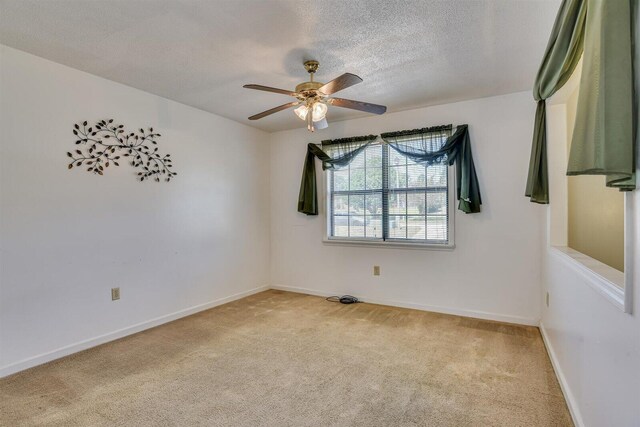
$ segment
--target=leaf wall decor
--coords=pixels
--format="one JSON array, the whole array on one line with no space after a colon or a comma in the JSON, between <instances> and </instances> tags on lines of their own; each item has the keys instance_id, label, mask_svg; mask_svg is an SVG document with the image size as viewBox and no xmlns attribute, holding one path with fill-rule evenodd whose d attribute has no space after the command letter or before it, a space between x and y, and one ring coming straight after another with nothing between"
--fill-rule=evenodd
<instances>
[{"instance_id":1,"label":"leaf wall decor","mask_svg":"<svg viewBox=\"0 0 640 427\"><path fill-rule=\"evenodd\" d=\"M121 161L128 161L130 165L138 169L137 178L141 181L152 179L159 183L162 178L168 183L177 173L172 171L172 162L170 154L162 155L158 152L157 140L161 135L150 128L146 131L142 128L135 132L126 133L122 124L115 124L113 119L98 121L95 125L88 127L87 121L74 125L73 131L78 149L66 154L71 159L67 169L78 167L87 167L86 171L102 176L110 165L119 166Z\"/></svg>"}]
</instances>

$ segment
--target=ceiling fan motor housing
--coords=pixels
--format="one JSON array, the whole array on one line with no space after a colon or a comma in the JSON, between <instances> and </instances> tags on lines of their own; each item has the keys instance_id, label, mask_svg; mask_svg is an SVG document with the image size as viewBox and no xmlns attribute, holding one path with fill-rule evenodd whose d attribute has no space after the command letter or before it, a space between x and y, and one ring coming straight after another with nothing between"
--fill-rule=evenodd
<instances>
[{"instance_id":1,"label":"ceiling fan motor housing","mask_svg":"<svg viewBox=\"0 0 640 427\"><path fill-rule=\"evenodd\" d=\"M301 83L296 86L295 92L302 94L305 99L317 96L317 90L325 84L323 83L314 81L313 77L319 66L319 62L314 60L311 60L304 62L304 66L307 71L310 75L310 81Z\"/></svg>"},{"instance_id":2,"label":"ceiling fan motor housing","mask_svg":"<svg viewBox=\"0 0 640 427\"><path fill-rule=\"evenodd\" d=\"M302 93L314 91L314 92L324 85L324 83L318 82L308 81L310 82L304 82L300 84L296 85L295 92L300 93Z\"/></svg>"}]
</instances>

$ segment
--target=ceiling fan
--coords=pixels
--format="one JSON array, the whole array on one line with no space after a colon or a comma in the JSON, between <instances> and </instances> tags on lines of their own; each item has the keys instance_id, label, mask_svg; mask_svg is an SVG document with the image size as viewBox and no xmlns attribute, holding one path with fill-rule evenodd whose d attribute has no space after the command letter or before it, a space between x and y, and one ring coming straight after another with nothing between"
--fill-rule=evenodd
<instances>
[{"instance_id":1,"label":"ceiling fan","mask_svg":"<svg viewBox=\"0 0 640 427\"><path fill-rule=\"evenodd\" d=\"M327 127L326 115L329 105L363 111L375 114L382 114L386 112L386 106L340 98L331 97L333 94L363 81L359 76L350 73L346 73L327 83L315 82L314 77L319 65L319 61L312 60L304 62L304 67L310 75L310 80L297 85L294 92L287 90L254 84L247 84L242 87L287 95L297 98L297 101L290 102L249 117L248 120L256 120L286 109L298 106L293 110L299 118L306 121L308 130L312 132L316 129L323 129Z\"/></svg>"}]
</instances>

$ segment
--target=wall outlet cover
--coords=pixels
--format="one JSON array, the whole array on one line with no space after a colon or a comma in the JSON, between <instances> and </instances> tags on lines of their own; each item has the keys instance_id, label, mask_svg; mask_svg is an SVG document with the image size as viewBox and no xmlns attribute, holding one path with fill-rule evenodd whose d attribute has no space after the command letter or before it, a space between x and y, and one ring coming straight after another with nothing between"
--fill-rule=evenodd
<instances>
[{"instance_id":1,"label":"wall outlet cover","mask_svg":"<svg viewBox=\"0 0 640 427\"><path fill-rule=\"evenodd\" d=\"M118 286L117 288L113 288L111 289L111 293L112 301L119 300L120 298L120 289Z\"/></svg>"},{"instance_id":2,"label":"wall outlet cover","mask_svg":"<svg viewBox=\"0 0 640 427\"><path fill-rule=\"evenodd\" d=\"M373 269L373 275L376 276L380 276L380 266L374 266Z\"/></svg>"}]
</instances>

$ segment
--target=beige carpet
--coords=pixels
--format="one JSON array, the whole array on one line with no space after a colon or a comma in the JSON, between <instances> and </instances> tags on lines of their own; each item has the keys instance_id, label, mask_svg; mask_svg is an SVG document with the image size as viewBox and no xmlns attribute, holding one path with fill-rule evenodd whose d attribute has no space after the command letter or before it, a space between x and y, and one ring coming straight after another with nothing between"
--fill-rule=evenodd
<instances>
[{"instance_id":1,"label":"beige carpet","mask_svg":"<svg viewBox=\"0 0 640 427\"><path fill-rule=\"evenodd\" d=\"M537 329L425 312L369 304L345 305L330 303L319 297L276 291L266 291L0 380L0 426L154 426L512 426L570 426L572 422Z\"/></svg>"}]
</instances>

